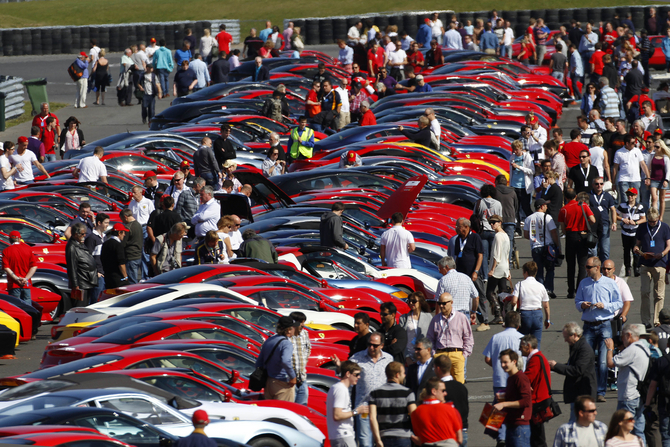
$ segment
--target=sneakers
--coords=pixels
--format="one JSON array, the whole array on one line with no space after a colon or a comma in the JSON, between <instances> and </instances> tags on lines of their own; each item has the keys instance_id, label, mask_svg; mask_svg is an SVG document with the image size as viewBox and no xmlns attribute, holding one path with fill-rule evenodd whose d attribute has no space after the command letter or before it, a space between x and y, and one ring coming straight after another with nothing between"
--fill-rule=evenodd
<instances>
[{"instance_id":1,"label":"sneakers","mask_svg":"<svg viewBox=\"0 0 670 447\"><path fill-rule=\"evenodd\" d=\"M481 332L485 331L490 330L490 326L489 325L485 323L481 323L476 329L477 332Z\"/></svg>"},{"instance_id":2,"label":"sneakers","mask_svg":"<svg viewBox=\"0 0 670 447\"><path fill-rule=\"evenodd\" d=\"M604 403L606 402L606 398L602 395L598 395L597 398L597 402L600 403Z\"/></svg>"}]
</instances>

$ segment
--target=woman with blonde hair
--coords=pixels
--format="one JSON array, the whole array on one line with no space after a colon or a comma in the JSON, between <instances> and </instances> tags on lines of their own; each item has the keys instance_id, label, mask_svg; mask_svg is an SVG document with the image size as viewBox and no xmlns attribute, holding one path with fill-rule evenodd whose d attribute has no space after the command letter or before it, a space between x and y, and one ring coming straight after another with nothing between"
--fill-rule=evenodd
<instances>
[{"instance_id":1,"label":"woman with blonde hair","mask_svg":"<svg viewBox=\"0 0 670 447\"><path fill-rule=\"evenodd\" d=\"M91 71L93 75L97 89L96 92L96 101L92 104L97 105L105 105L104 100L106 89L106 87L110 85L110 76L108 71L109 65L108 61L106 58L106 49L101 48L97 59ZM102 103L99 101L102 95Z\"/></svg>"},{"instance_id":2,"label":"woman with blonde hair","mask_svg":"<svg viewBox=\"0 0 670 447\"><path fill-rule=\"evenodd\" d=\"M653 142L653 149L647 160L647 164L650 174L650 184L649 188L645 188L645 193L646 197L642 200L643 205L658 209L660 213L660 219L663 220L665 208L665 191L670 183L670 150L662 139ZM651 195L651 204L649 202L648 190Z\"/></svg>"},{"instance_id":3,"label":"woman with blonde hair","mask_svg":"<svg viewBox=\"0 0 670 447\"><path fill-rule=\"evenodd\" d=\"M611 182L610 169L609 161L607 152L604 148L604 139L600 133L596 133L591 137L589 150L591 159L591 164L598 168L599 176L604 178L606 181Z\"/></svg>"},{"instance_id":4,"label":"woman with blonde hair","mask_svg":"<svg viewBox=\"0 0 670 447\"><path fill-rule=\"evenodd\" d=\"M299 33L301 33L301 27L294 26L293 33L291 39L291 44L294 49L299 53L304 49L304 41L303 36Z\"/></svg>"},{"instance_id":5,"label":"woman with blonde hair","mask_svg":"<svg viewBox=\"0 0 670 447\"><path fill-rule=\"evenodd\" d=\"M217 223L217 234L224 245L225 249L223 253L224 257L223 263L228 264L231 260L236 258L236 256L233 252L229 233L233 229L234 225L233 219L229 216L222 216Z\"/></svg>"},{"instance_id":6,"label":"woman with blonde hair","mask_svg":"<svg viewBox=\"0 0 670 447\"><path fill-rule=\"evenodd\" d=\"M212 58L213 56L212 51L214 47L218 47L218 42L213 36L212 38L210 29L203 29L203 36L200 41L200 46L199 50L201 55L203 59L208 65L212 63Z\"/></svg>"},{"instance_id":7,"label":"woman with blonde hair","mask_svg":"<svg viewBox=\"0 0 670 447\"><path fill-rule=\"evenodd\" d=\"M274 47L274 42L273 44L272 40L268 39L265 43L263 47L259 50L259 53L260 57L265 58L271 58L273 57L271 53Z\"/></svg>"}]
</instances>

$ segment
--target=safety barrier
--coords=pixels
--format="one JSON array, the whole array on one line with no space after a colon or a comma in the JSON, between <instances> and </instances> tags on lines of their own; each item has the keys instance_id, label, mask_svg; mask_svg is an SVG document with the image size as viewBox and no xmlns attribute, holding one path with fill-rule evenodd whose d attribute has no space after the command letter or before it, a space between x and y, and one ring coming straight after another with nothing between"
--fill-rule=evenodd
<instances>
[{"instance_id":1,"label":"safety barrier","mask_svg":"<svg viewBox=\"0 0 670 447\"><path fill-rule=\"evenodd\" d=\"M8 120L21 116L24 112L24 89L22 83L23 79L21 78L10 76L0 76L0 93L5 93L5 119Z\"/></svg>"}]
</instances>

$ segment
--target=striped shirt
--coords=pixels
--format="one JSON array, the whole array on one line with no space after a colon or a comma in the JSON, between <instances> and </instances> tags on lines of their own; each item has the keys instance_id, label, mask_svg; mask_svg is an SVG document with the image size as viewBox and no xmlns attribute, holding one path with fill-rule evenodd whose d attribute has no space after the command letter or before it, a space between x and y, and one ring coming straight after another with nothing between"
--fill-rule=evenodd
<instances>
[{"instance_id":1,"label":"striped shirt","mask_svg":"<svg viewBox=\"0 0 670 447\"><path fill-rule=\"evenodd\" d=\"M612 87L606 86L601 89L601 106L603 110L602 117L619 117L620 113L619 108L620 103L619 98L617 94Z\"/></svg>"},{"instance_id":2,"label":"striped shirt","mask_svg":"<svg viewBox=\"0 0 670 447\"><path fill-rule=\"evenodd\" d=\"M306 367L311 351L311 343L309 339L309 336L306 330L302 330L299 334L290 338L294 348L292 358L293 366L297 379L301 381L306 381Z\"/></svg>"},{"instance_id":3,"label":"striped shirt","mask_svg":"<svg viewBox=\"0 0 670 447\"><path fill-rule=\"evenodd\" d=\"M637 202L632 208L626 203L620 203L616 210L618 216L623 219L631 219L635 221L640 219L645 216L645 209L643 205ZM626 236L635 237L637 231L638 225L630 225L621 223L621 230L622 234Z\"/></svg>"},{"instance_id":4,"label":"striped shirt","mask_svg":"<svg viewBox=\"0 0 670 447\"><path fill-rule=\"evenodd\" d=\"M471 278L466 274L456 271L456 269L451 269L440 279L434 296L438 298L443 293L447 292L451 294L453 298L453 309L459 311L470 312L472 307L472 300L479 297L478 293Z\"/></svg>"},{"instance_id":5,"label":"striped shirt","mask_svg":"<svg viewBox=\"0 0 670 447\"><path fill-rule=\"evenodd\" d=\"M408 438L412 435L411 428L411 422L407 407L415 402L414 393L409 389L394 382L388 382L370 393L369 405L375 405L377 408L377 419L381 437L401 437Z\"/></svg>"}]
</instances>

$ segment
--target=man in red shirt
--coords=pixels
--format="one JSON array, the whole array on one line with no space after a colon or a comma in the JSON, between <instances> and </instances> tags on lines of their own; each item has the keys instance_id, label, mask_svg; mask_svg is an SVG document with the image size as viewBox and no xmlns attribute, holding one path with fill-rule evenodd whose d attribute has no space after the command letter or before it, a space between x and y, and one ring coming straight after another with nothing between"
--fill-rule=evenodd
<instances>
[{"instance_id":1,"label":"man in red shirt","mask_svg":"<svg viewBox=\"0 0 670 447\"><path fill-rule=\"evenodd\" d=\"M648 96L649 88L645 86L641 88L642 94L640 95L634 95L625 105L626 110L628 110L634 105L636 106L641 118L644 114L642 105L646 101L651 102L652 107L652 111L656 111L655 102Z\"/></svg>"},{"instance_id":2,"label":"man in red shirt","mask_svg":"<svg viewBox=\"0 0 670 447\"><path fill-rule=\"evenodd\" d=\"M463 443L462 422L460 414L451 403L445 403L445 384L437 377L431 377L427 382L424 391L420 394L425 396L422 403L411 415L412 427L414 434L412 441L417 445L437 443L448 440L454 440L459 444Z\"/></svg>"},{"instance_id":3,"label":"man in red shirt","mask_svg":"<svg viewBox=\"0 0 670 447\"><path fill-rule=\"evenodd\" d=\"M406 52L407 58L409 64L414 70L416 74L420 73L425 63L425 59L422 52L419 50L419 46L417 42L413 41L410 46L410 49Z\"/></svg>"},{"instance_id":4,"label":"man in red shirt","mask_svg":"<svg viewBox=\"0 0 670 447\"><path fill-rule=\"evenodd\" d=\"M592 55L589 61L591 68L591 82L597 85L600 77L602 77L603 73L604 65L603 58L606 53L602 51L602 44L599 42L595 44L595 51Z\"/></svg>"},{"instance_id":5,"label":"man in red shirt","mask_svg":"<svg viewBox=\"0 0 670 447\"><path fill-rule=\"evenodd\" d=\"M529 334L520 339L520 349L522 356L527 357L525 373L530 382L532 391L532 404L543 402L551 396L551 370L547 359L538 349L538 342L536 337L531 334ZM530 427L530 435L531 445L537 447L546 447L545 430L544 423L533 423Z\"/></svg>"},{"instance_id":6,"label":"man in red shirt","mask_svg":"<svg viewBox=\"0 0 670 447\"><path fill-rule=\"evenodd\" d=\"M584 213L592 226L597 222L589 205L589 197L588 193L584 192L577 195L574 189L567 187L564 193L566 203L560 210L558 219L559 225L562 231L566 236L566 243L565 258L567 265L567 271L568 293L567 298L571 299L575 297L575 267L579 266L577 278L577 285L586 275L585 267L588 257L588 248L585 243L587 228L586 221L584 218Z\"/></svg>"},{"instance_id":7,"label":"man in red shirt","mask_svg":"<svg viewBox=\"0 0 670 447\"><path fill-rule=\"evenodd\" d=\"M17 231L13 231L9 233L10 246L4 249L2 256L2 265L7 277L7 288L8 294L20 299L31 306L31 279L37 268L35 258L29 246L21 241L21 234Z\"/></svg>"},{"instance_id":8,"label":"man in red shirt","mask_svg":"<svg viewBox=\"0 0 670 447\"><path fill-rule=\"evenodd\" d=\"M360 110L362 114L360 124L361 127L364 126L376 125L377 123L374 114L370 109L370 105L368 101L363 101L360 106Z\"/></svg>"},{"instance_id":9,"label":"man in red shirt","mask_svg":"<svg viewBox=\"0 0 670 447\"><path fill-rule=\"evenodd\" d=\"M581 151L586 150L588 151L590 149L585 144L581 143L581 131L578 129L573 129L570 133L570 137L572 141L564 144L562 150L558 150L564 155L566 164L569 169L579 164L580 164L580 160L579 155Z\"/></svg>"},{"instance_id":10,"label":"man in red shirt","mask_svg":"<svg viewBox=\"0 0 670 447\"><path fill-rule=\"evenodd\" d=\"M230 52L230 46L233 42L233 38L231 34L226 31L226 25L222 23L219 27L219 33L215 36L218 43L219 51L224 52L227 56Z\"/></svg>"},{"instance_id":11,"label":"man in red shirt","mask_svg":"<svg viewBox=\"0 0 670 447\"><path fill-rule=\"evenodd\" d=\"M530 443L530 422L532 411L532 393L530 381L526 375L518 369L518 355L513 349L506 349L500 353L500 361L502 369L508 374L507 382L505 392L505 401L496 403L493 407L499 411L505 410L507 414L504 421L506 428L506 444L519 446L528 445L535 445Z\"/></svg>"},{"instance_id":12,"label":"man in red shirt","mask_svg":"<svg viewBox=\"0 0 670 447\"><path fill-rule=\"evenodd\" d=\"M41 112L33 118L31 126L36 126L40 128L40 130L46 126L46 121L48 117L53 117L55 120L56 125L55 126L57 135L57 139L61 132L60 124L57 116L49 112L49 104L45 102L41 104Z\"/></svg>"},{"instance_id":13,"label":"man in red shirt","mask_svg":"<svg viewBox=\"0 0 670 447\"><path fill-rule=\"evenodd\" d=\"M317 81L313 81L312 88L309 92L306 102L306 115L311 118L321 112L321 104L319 98L319 92L321 87L321 83Z\"/></svg>"},{"instance_id":14,"label":"man in red shirt","mask_svg":"<svg viewBox=\"0 0 670 447\"><path fill-rule=\"evenodd\" d=\"M379 46L379 45L376 41L368 52L368 69L370 76L376 77L381 67L386 66L386 54L383 48Z\"/></svg>"},{"instance_id":15,"label":"man in red shirt","mask_svg":"<svg viewBox=\"0 0 670 447\"><path fill-rule=\"evenodd\" d=\"M47 159L47 161L55 161L56 159L55 153L58 143L58 136L56 133L56 122L54 117L48 117L46 120L46 126L40 130L40 139L44 146L44 156L39 157L39 162L42 163Z\"/></svg>"}]
</instances>

